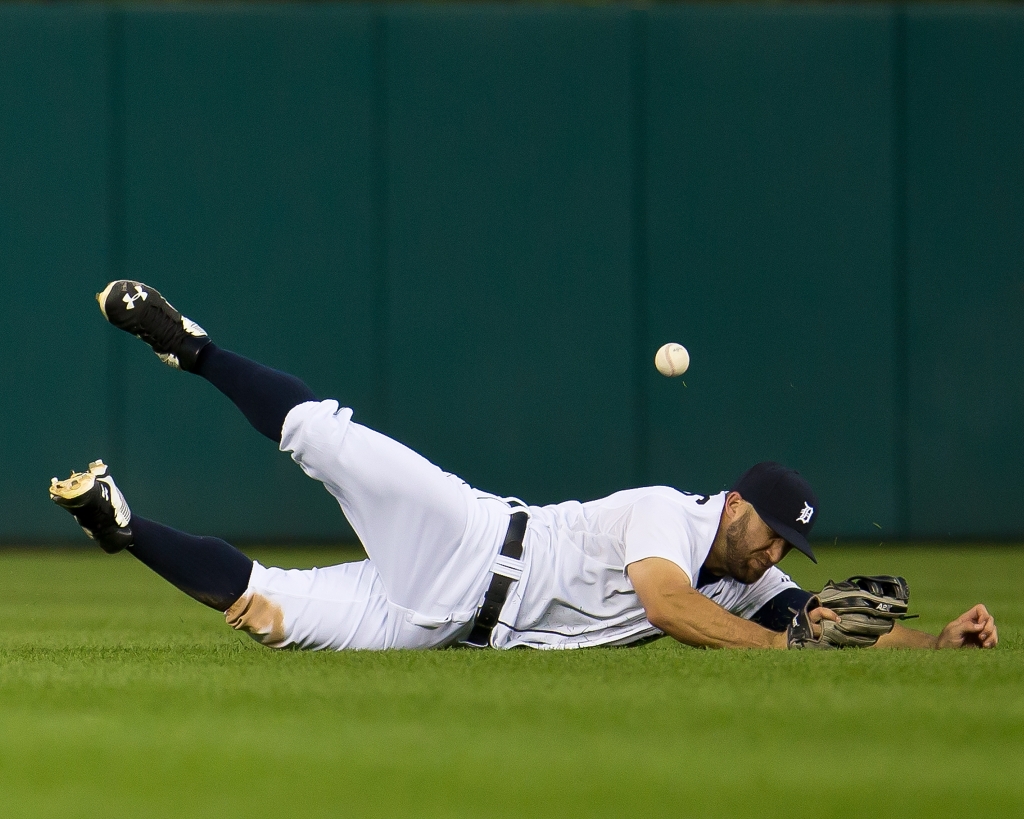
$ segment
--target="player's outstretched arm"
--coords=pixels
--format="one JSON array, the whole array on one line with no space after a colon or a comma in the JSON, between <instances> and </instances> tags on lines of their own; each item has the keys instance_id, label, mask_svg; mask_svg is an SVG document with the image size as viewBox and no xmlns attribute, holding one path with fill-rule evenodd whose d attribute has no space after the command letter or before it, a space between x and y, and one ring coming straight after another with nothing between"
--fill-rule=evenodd
<instances>
[{"instance_id":1,"label":"player's outstretched arm","mask_svg":"<svg viewBox=\"0 0 1024 819\"><path fill-rule=\"evenodd\" d=\"M890 633L879 638L876 646L884 648L927 648L931 649L952 648L994 648L998 643L997 627L992 616L983 604L978 604L948 624L937 637L918 630L907 628L897 623Z\"/></svg>"},{"instance_id":2,"label":"player's outstretched arm","mask_svg":"<svg viewBox=\"0 0 1024 819\"><path fill-rule=\"evenodd\" d=\"M715 648L787 648L786 632L775 632L730 613L693 588L685 572L674 563L666 559L650 557L631 564L627 567L627 572L645 610L650 623L678 641L691 646ZM838 620L838 615L823 609L816 609L810 616L815 624L823 617Z\"/></svg>"}]
</instances>

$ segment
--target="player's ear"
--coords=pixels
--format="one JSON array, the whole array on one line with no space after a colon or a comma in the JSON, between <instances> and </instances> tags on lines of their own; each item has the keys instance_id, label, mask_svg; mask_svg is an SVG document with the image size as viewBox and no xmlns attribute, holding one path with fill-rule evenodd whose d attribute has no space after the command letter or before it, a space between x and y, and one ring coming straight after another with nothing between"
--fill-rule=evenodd
<instances>
[{"instance_id":1,"label":"player's ear","mask_svg":"<svg viewBox=\"0 0 1024 819\"><path fill-rule=\"evenodd\" d=\"M746 502L738 492L734 491L730 491L727 495L725 501L725 512L730 519L738 518L743 512Z\"/></svg>"}]
</instances>

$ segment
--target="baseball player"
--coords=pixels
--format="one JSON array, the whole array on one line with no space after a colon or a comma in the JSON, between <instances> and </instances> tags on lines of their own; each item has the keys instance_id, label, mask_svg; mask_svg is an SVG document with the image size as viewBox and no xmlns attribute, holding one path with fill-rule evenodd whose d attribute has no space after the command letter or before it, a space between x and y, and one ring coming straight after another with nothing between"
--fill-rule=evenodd
<instances>
[{"instance_id":1,"label":"baseball player","mask_svg":"<svg viewBox=\"0 0 1024 819\"><path fill-rule=\"evenodd\" d=\"M807 538L818 514L816 495L799 473L772 462L756 464L727 492L706 496L659 486L625 490L599 500L536 507L478 490L397 442L354 421L352 410L333 400L319 400L302 381L216 346L201 327L179 313L154 289L137 281L117 280L97 296L106 321L144 340L165 363L206 379L236 404L251 424L293 458L306 474L322 482L338 503L366 550L368 560L303 571L264 567L221 539L186 534L133 514L102 460L50 487L50 495L109 553L125 549L188 595L224 613L227 623L270 647L318 649L421 649L450 646L562 648L633 645L667 634L691 646L787 648L799 619L810 641L842 618L796 584L775 566L793 547L815 560ZM946 626L938 637L896 625L877 645L909 647L994 647L998 641L994 619L980 604Z\"/></svg>"}]
</instances>

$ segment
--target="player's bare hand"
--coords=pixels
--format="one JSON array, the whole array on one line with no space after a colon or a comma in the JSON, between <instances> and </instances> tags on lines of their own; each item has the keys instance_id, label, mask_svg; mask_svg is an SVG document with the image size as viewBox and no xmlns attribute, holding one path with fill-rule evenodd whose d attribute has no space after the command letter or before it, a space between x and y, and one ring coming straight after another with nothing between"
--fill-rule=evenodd
<instances>
[{"instance_id":1,"label":"player's bare hand","mask_svg":"<svg viewBox=\"0 0 1024 819\"><path fill-rule=\"evenodd\" d=\"M998 643L998 636L995 621L984 605L978 604L950 623L945 627L937 639L936 648L994 648Z\"/></svg>"},{"instance_id":2,"label":"player's bare hand","mask_svg":"<svg viewBox=\"0 0 1024 819\"><path fill-rule=\"evenodd\" d=\"M822 631L820 623L824 620L830 620L837 623L841 620L840 616L830 609L823 607L819 607L812 610L808 613L815 639L820 638Z\"/></svg>"}]
</instances>

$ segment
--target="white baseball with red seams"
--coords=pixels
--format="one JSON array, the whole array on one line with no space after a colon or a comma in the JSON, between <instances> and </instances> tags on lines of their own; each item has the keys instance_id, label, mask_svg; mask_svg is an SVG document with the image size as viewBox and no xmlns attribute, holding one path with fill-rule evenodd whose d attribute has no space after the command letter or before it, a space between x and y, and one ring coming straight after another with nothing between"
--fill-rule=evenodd
<instances>
[{"instance_id":1,"label":"white baseball with red seams","mask_svg":"<svg viewBox=\"0 0 1024 819\"><path fill-rule=\"evenodd\" d=\"M660 373L667 377L677 377L686 372L690 363L690 357L688 351L683 345L676 343L668 343L659 348L655 357L655 366Z\"/></svg>"}]
</instances>

